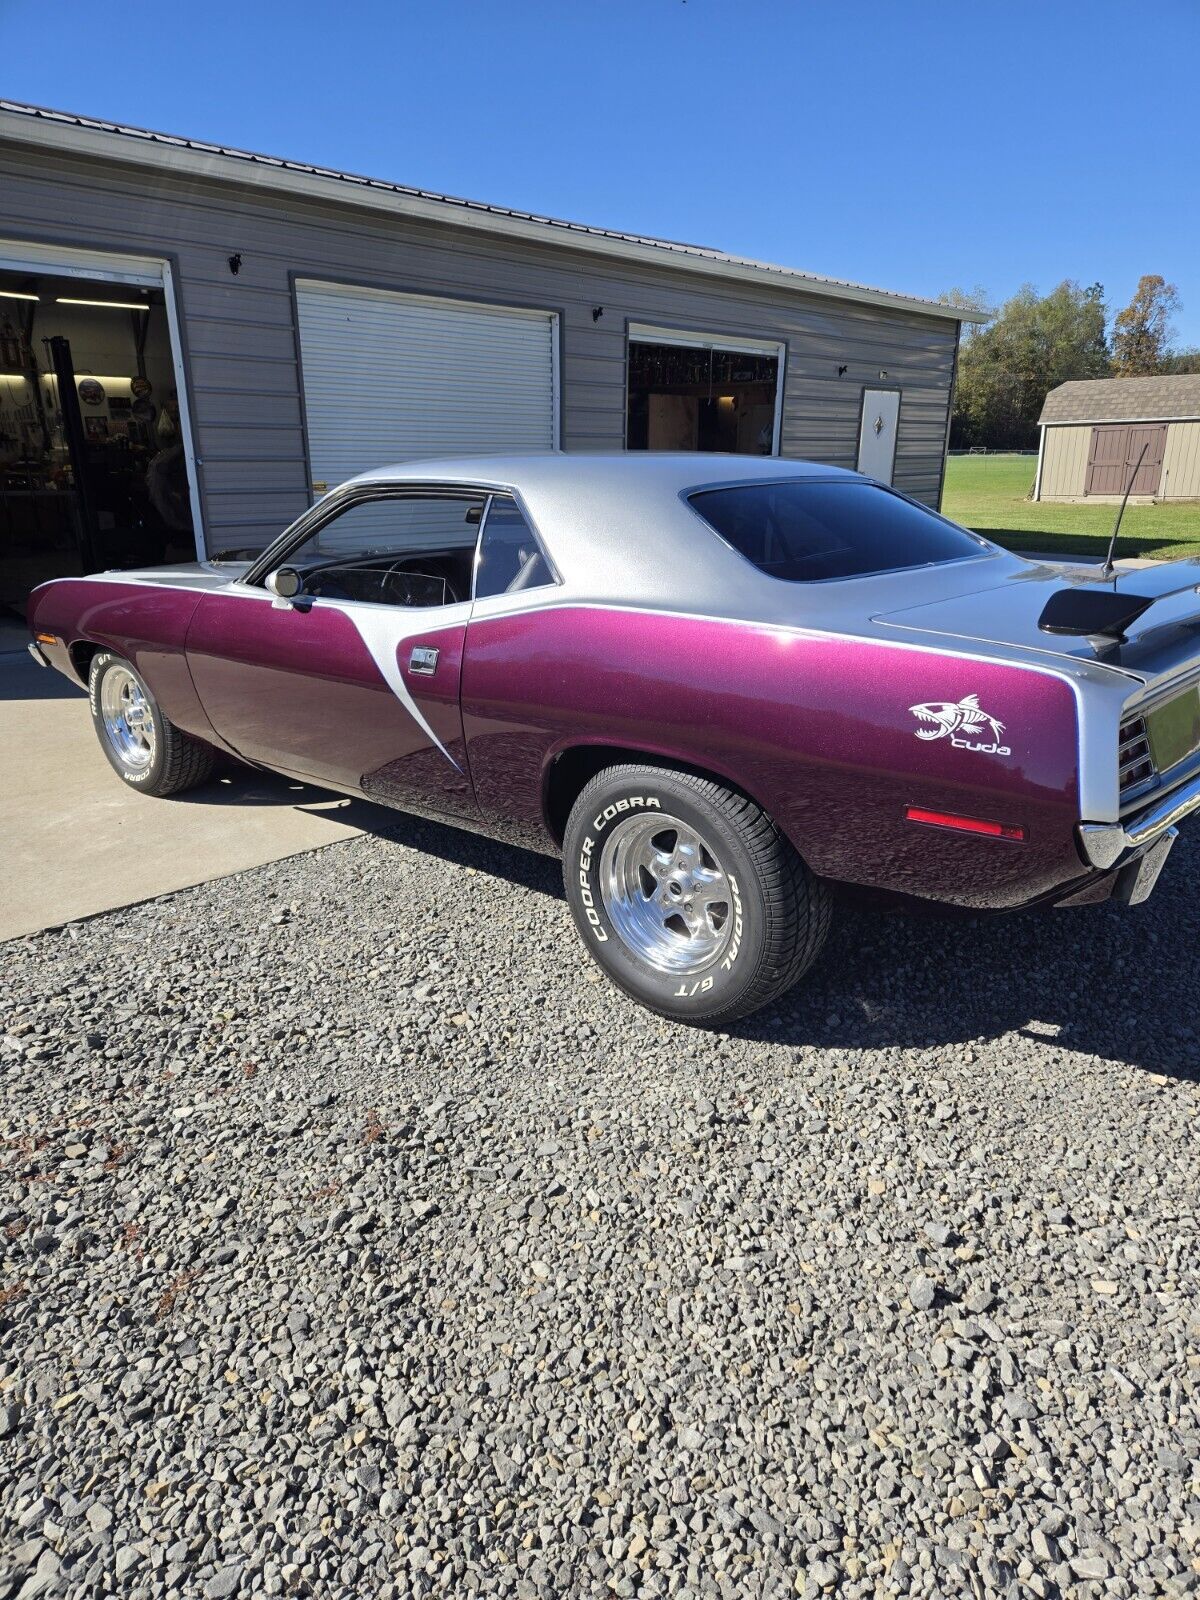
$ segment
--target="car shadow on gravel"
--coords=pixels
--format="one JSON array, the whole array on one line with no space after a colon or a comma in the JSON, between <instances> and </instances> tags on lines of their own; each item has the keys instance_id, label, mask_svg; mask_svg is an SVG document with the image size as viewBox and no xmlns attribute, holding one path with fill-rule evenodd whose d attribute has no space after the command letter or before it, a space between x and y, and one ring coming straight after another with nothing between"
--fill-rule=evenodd
<instances>
[{"instance_id":1,"label":"car shadow on gravel","mask_svg":"<svg viewBox=\"0 0 1200 1600\"><path fill-rule=\"evenodd\" d=\"M731 1025L727 1031L737 1037L769 1044L826 1048L937 1048L1012 1035L1047 1046L1186 1079L1200 1079L1200 987L1191 953L1200 948L1200 832L1198 828L1180 841L1152 899L1140 908L1106 906L982 916L876 906L846 897L837 906L828 944L816 966L779 1004ZM530 851L385 808L370 807L371 817L356 824L384 839L562 901L561 863Z\"/></svg>"},{"instance_id":2,"label":"car shadow on gravel","mask_svg":"<svg viewBox=\"0 0 1200 1600\"><path fill-rule=\"evenodd\" d=\"M839 903L826 949L815 967L779 1004L729 1026L728 1033L768 1044L832 1049L953 1047L1007 1036L1185 1079L1200 1079L1200 987L1191 953L1200 948L1200 830L1192 830L1178 845L1151 901L1135 909L1106 906L988 916L880 907L846 897ZM381 811L370 831L396 843L499 878L562 901L561 865L551 858L401 813Z\"/></svg>"},{"instance_id":3,"label":"car shadow on gravel","mask_svg":"<svg viewBox=\"0 0 1200 1600\"><path fill-rule=\"evenodd\" d=\"M835 1048L947 1048L1012 1035L1053 1048L1193 1081L1200 1080L1200 989L1194 953L1200 946L1200 833L1180 841L1152 899L1138 909L1107 906L1035 911L992 917L904 911L881 912L853 904L839 905L826 949L814 970L775 1007L734 1024L731 1032L756 1041Z\"/></svg>"},{"instance_id":4,"label":"car shadow on gravel","mask_svg":"<svg viewBox=\"0 0 1200 1600\"><path fill-rule=\"evenodd\" d=\"M876 906L846 896L839 902L827 946L814 969L775 1006L730 1025L728 1033L765 1044L835 1049L952 1047L1011 1034L1050 1047L1191 1080L1200 1080L1200 985L1190 953L1200 948L1200 829L1181 839L1151 901L1135 910L1107 906L986 916ZM219 781L173 803L236 804L240 798L316 807L363 832L559 900L564 898L560 862L531 851L358 799L341 805L331 792L231 766Z\"/></svg>"},{"instance_id":5,"label":"car shadow on gravel","mask_svg":"<svg viewBox=\"0 0 1200 1600\"><path fill-rule=\"evenodd\" d=\"M373 835L462 867L485 873L561 901L565 899L561 864L558 859L407 813L364 803L370 814L365 820L358 814L341 813L338 820L345 820Z\"/></svg>"}]
</instances>

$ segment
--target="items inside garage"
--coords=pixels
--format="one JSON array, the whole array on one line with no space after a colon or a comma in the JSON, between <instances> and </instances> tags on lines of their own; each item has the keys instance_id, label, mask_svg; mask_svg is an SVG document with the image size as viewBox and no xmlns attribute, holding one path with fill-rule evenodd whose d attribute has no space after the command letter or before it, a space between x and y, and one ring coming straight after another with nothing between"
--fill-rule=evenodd
<instances>
[{"instance_id":1,"label":"items inside garage","mask_svg":"<svg viewBox=\"0 0 1200 1600\"><path fill-rule=\"evenodd\" d=\"M651 342L631 334L628 351L627 445L628 449L721 452L768 456L774 452L780 360L777 353L726 348L714 344Z\"/></svg>"},{"instance_id":2,"label":"items inside garage","mask_svg":"<svg viewBox=\"0 0 1200 1600\"><path fill-rule=\"evenodd\" d=\"M47 579L102 569L195 559L195 544L168 322L162 290L70 276L4 271L0 272L0 614L21 615L30 589Z\"/></svg>"}]
</instances>

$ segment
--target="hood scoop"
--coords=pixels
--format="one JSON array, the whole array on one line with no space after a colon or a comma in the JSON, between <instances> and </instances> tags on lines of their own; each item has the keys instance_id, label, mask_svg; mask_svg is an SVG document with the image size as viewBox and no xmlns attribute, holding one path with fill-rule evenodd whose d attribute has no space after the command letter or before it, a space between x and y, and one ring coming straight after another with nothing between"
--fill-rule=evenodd
<instances>
[{"instance_id":1,"label":"hood scoop","mask_svg":"<svg viewBox=\"0 0 1200 1600\"><path fill-rule=\"evenodd\" d=\"M1154 597L1072 586L1054 592L1045 604L1038 621L1039 630L1049 634L1103 639L1118 643L1124 640L1127 632L1154 603Z\"/></svg>"}]
</instances>

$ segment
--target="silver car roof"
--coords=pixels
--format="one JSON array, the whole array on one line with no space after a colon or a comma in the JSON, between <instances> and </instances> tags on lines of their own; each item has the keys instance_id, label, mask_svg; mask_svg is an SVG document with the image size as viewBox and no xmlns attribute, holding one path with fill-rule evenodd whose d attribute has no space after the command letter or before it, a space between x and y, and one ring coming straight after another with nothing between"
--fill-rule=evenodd
<instances>
[{"instance_id":1,"label":"silver car roof","mask_svg":"<svg viewBox=\"0 0 1200 1600\"><path fill-rule=\"evenodd\" d=\"M777 623L835 625L864 625L903 573L811 584L790 584L766 575L724 541L687 501L690 494L721 486L781 480L866 482L856 473L823 464L770 457L688 453L572 454L550 453L407 462L366 472L338 492L363 484L457 484L515 491L541 534L564 581L557 598ZM937 598L965 587L959 562L921 570L920 595ZM976 559L1020 563L982 543ZM530 590L524 604L551 598ZM902 583L901 597L913 591Z\"/></svg>"}]
</instances>

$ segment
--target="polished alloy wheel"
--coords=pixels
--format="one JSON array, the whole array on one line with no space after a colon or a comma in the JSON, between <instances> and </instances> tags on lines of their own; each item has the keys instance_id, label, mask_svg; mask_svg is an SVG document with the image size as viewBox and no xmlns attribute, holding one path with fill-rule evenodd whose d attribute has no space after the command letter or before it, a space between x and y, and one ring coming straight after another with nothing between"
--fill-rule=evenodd
<instances>
[{"instance_id":1,"label":"polished alloy wheel","mask_svg":"<svg viewBox=\"0 0 1200 1600\"><path fill-rule=\"evenodd\" d=\"M729 881L714 852L698 831L671 815L633 816L616 825L606 840L600 860L599 887L604 906L615 932L633 954L660 971L687 976L712 965L725 951L734 925Z\"/></svg>"},{"instance_id":2,"label":"polished alloy wheel","mask_svg":"<svg viewBox=\"0 0 1200 1600\"><path fill-rule=\"evenodd\" d=\"M100 687L100 711L105 735L122 764L132 771L142 771L150 765L155 756L155 734L151 708L136 677L124 665L114 664L105 672Z\"/></svg>"}]
</instances>

